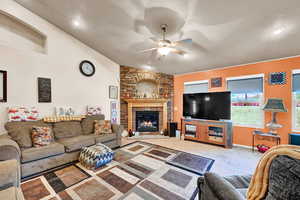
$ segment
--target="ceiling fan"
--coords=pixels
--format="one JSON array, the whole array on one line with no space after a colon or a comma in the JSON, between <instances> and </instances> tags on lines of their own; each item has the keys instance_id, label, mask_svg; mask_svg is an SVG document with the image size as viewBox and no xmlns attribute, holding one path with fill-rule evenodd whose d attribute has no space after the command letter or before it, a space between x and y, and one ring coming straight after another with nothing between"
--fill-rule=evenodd
<instances>
[{"instance_id":1,"label":"ceiling fan","mask_svg":"<svg viewBox=\"0 0 300 200\"><path fill-rule=\"evenodd\" d=\"M164 38L160 39L154 38L149 38L157 44L157 47L148 49L141 51L141 53L146 52L152 51L157 51L161 56L165 56L169 54L170 53L174 53L179 55L184 56L188 53L184 51L176 48L178 46L185 43L192 43L192 39L188 39L180 40L175 42L171 42L171 41L166 39L167 25L168 24L163 24L162 26L161 24L162 36Z\"/></svg>"}]
</instances>

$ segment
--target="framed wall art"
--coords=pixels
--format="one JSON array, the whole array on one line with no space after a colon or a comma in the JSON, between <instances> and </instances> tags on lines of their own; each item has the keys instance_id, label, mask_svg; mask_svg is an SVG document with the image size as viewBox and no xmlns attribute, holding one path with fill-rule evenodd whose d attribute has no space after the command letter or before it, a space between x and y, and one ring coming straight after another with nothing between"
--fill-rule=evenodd
<instances>
[{"instance_id":1,"label":"framed wall art","mask_svg":"<svg viewBox=\"0 0 300 200\"><path fill-rule=\"evenodd\" d=\"M116 86L109 86L109 98L112 99L118 99L118 87Z\"/></svg>"},{"instance_id":2,"label":"framed wall art","mask_svg":"<svg viewBox=\"0 0 300 200\"><path fill-rule=\"evenodd\" d=\"M211 88L222 87L222 77L217 77L215 78L211 78L210 82L210 86Z\"/></svg>"},{"instance_id":3,"label":"framed wall art","mask_svg":"<svg viewBox=\"0 0 300 200\"><path fill-rule=\"evenodd\" d=\"M0 102L7 102L7 71L4 71L0 70Z\"/></svg>"},{"instance_id":4,"label":"framed wall art","mask_svg":"<svg viewBox=\"0 0 300 200\"><path fill-rule=\"evenodd\" d=\"M117 101L111 101L110 105L111 109L111 123L113 124L117 124L118 116L117 105Z\"/></svg>"},{"instance_id":5,"label":"framed wall art","mask_svg":"<svg viewBox=\"0 0 300 200\"><path fill-rule=\"evenodd\" d=\"M273 72L269 74L269 84L272 85L282 85L286 84L287 80L286 76L286 72Z\"/></svg>"},{"instance_id":6,"label":"framed wall art","mask_svg":"<svg viewBox=\"0 0 300 200\"><path fill-rule=\"evenodd\" d=\"M51 103L52 99L51 88L51 79L49 78L38 78L38 102L41 103Z\"/></svg>"}]
</instances>

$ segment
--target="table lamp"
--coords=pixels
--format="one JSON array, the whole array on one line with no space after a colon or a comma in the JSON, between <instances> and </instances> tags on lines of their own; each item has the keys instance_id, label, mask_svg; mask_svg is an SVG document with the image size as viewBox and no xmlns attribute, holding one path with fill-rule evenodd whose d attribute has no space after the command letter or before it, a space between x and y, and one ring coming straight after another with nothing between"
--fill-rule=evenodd
<instances>
[{"instance_id":1,"label":"table lamp","mask_svg":"<svg viewBox=\"0 0 300 200\"><path fill-rule=\"evenodd\" d=\"M270 122L266 125L269 129L270 133L275 134L277 134L277 129L282 127L282 125L278 124L277 123L276 116L277 112L287 112L287 110L284 105L282 99L272 98L270 98L264 106L262 110L272 112L272 118L271 122Z\"/></svg>"}]
</instances>

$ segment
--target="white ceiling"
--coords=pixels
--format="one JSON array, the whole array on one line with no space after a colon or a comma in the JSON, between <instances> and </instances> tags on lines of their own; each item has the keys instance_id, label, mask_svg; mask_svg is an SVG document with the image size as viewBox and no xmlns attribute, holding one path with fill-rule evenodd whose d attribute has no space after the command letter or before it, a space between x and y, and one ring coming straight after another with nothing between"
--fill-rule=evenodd
<instances>
[{"instance_id":1,"label":"white ceiling","mask_svg":"<svg viewBox=\"0 0 300 200\"><path fill-rule=\"evenodd\" d=\"M210 0L16 0L20 4L64 30L83 42L121 65L149 68L171 74L176 74L217 68L291 56L300 55L300 0L294 0ZM188 56L170 55L160 60L156 60L154 55L150 53L138 53L138 51L156 46L149 38L158 35L160 24L168 24L170 33L168 39L175 40L187 38L192 38L194 43L181 46L182 49L188 52Z\"/></svg>"}]
</instances>

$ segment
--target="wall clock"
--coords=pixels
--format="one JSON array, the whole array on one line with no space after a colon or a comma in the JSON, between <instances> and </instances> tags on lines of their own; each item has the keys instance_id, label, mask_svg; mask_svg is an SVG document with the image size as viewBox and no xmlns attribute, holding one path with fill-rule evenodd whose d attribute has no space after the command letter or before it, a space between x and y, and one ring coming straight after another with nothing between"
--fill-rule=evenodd
<instances>
[{"instance_id":1,"label":"wall clock","mask_svg":"<svg viewBox=\"0 0 300 200\"><path fill-rule=\"evenodd\" d=\"M95 72L95 67L93 63L89 61L85 60L81 62L79 67L80 69L80 71L83 75L88 76L93 76Z\"/></svg>"}]
</instances>

